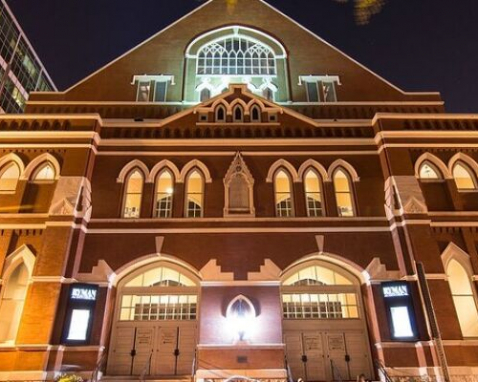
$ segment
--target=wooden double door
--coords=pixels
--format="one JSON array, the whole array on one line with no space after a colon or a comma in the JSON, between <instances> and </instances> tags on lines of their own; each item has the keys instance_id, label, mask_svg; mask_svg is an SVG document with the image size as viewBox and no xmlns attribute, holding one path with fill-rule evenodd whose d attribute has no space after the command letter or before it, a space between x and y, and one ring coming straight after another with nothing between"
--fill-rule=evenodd
<instances>
[{"instance_id":1,"label":"wooden double door","mask_svg":"<svg viewBox=\"0 0 478 382\"><path fill-rule=\"evenodd\" d=\"M369 346L366 334L362 331L334 331L294 330L285 332L284 338L288 363L294 380L301 378L305 381L325 381L356 380L358 375L365 374L367 378L371 378L371 370Z\"/></svg>"},{"instance_id":2,"label":"wooden double door","mask_svg":"<svg viewBox=\"0 0 478 382\"><path fill-rule=\"evenodd\" d=\"M112 375L176 376L191 375L197 341L197 326L196 321L162 321L141 323L135 322L120 323L114 328L108 360L107 374Z\"/></svg>"}]
</instances>

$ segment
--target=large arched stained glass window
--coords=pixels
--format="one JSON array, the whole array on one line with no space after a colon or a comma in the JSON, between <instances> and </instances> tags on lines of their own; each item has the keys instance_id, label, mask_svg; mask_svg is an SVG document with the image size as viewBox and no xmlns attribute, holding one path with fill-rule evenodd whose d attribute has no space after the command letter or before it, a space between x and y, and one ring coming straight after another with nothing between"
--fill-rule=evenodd
<instances>
[{"instance_id":1,"label":"large arched stained glass window","mask_svg":"<svg viewBox=\"0 0 478 382\"><path fill-rule=\"evenodd\" d=\"M210 43L202 47L198 53L197 70L197 74L202 75L276 75L276 65L274 53L269 47L255 40L241 36L233 36L216 41Z\"/></svg>"}]
</instances>

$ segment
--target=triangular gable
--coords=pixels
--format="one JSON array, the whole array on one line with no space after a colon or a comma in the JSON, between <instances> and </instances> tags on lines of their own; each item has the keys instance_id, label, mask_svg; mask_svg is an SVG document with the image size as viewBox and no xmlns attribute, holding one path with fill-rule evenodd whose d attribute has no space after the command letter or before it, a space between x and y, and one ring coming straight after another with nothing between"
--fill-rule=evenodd
<instances>
[{"instance_id":1,"label":"triangular gable","mask_svg":"<svg viewBox=\"0 0 478 382\"><path fill-rule=\"evenodd\" d=\"M405 93L379 76L355 61L336 48L262 0L238 0L233 12L228 12L227 0L210 0L193 11L71 87L63 93L51 94L35 94L32 100L99 101L135 101L136 87L131 84L134 75L150 74L155 75L165 74L174 76L175 84L168 91L172 99L180 101L183 87L184 63L185 50L189 43L198 36L208 31L228 25L242 25L261 30L280 41L285 47L289 56L290 90L295 101L298 94L304 94L304 87L298 84L299 76L314 75L339 75L341 80L341 101L387 101L440 100L438 93Z\"/></svg>"}]
</instances>

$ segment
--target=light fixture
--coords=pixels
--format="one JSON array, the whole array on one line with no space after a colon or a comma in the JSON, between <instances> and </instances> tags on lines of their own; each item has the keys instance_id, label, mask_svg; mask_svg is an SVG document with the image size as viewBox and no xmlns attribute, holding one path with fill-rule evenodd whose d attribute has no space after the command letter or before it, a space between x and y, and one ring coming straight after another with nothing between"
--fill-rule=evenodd
<instances>
[{"instance_id":1,"label":"light fixture","mask_svg":"<svg viewBox=\"0 0 478 382\"><path fill-rule=\"evenodd\" d=\"M250 339L251 330L254 326L254 322L256 315L255 309L251 301L247 297L240 295L231 300L227 309L226 317L228 321L228 326L237 338L239 342L244 342L248 339Z\"/></svg>"}]
</instances>

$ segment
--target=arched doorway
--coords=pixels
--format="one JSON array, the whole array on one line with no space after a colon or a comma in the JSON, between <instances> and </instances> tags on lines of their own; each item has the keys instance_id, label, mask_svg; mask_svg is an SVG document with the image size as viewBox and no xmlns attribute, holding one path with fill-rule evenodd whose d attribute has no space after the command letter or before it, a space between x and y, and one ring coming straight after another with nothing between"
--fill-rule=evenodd
<instances>
[{"instance_id":1,"label":"arched doorway","mask_svg":"<svg viewBox=\"0 0 478 382\"><path fill-rule=\"evenodd\" d=\"M107 373L111 375L130 375L180 376L191 375L197 341L197 321L199 280L195 274L180 266L167 262L161 262L148 265L132 273L119 282L109 352Z\"/></svg>"},{"instance_id":2,"label":"arched doorway","mask_svg":"<svg viewBox=\"0 0 478 382\"><path fill-rule=\"evenodd\" d=\"M367 378L371 379L371 357L359 280L353 274L334 264L319 260L312 260L297 266L285 272L282 278L281 292L283 309L283 327L288 365L294 379L301 378L306 381L355 380L358 375L365 374Z\"/></svg>"}]
</instances>

